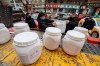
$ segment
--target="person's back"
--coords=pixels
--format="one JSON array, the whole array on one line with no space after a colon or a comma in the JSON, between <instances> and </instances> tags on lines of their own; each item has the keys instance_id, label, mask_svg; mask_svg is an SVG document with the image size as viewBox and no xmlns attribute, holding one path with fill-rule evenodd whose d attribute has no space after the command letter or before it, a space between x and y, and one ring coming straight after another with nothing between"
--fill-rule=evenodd
<instances>
[{"instance_id":1,"label":"person's back","mask_svg":"<svg viewBox=\"0 0 100 66\"><path fill-rule=\"evenodd\" d=\"M47 28L46 24L44 20L38 18L37 20L39 24L39 29L41 29L45 30Z\"/></svg>"},{"instance_id":2,"label":"person's back","mask_svg":"<svg viewBox=\"0 0 100 66\"><path fill-rule=\"evenodd\" d=\"M88 30L92 30L95 25L95 23L93 19L91 18L86 18L84 24L81 26L88 29Z\"/></svg>"},{"instance_id":3,"label":"person's back","mask_svg":"<svg viewBox=\"0 0 100 66\"><path fill-rule=\"evenodd\" d=\"M26 14L26 18L25 22L28 23L28 24L30 28L35 28L36 26L36 25L33 18L30 17L32 16L28 13Z\"/></svg>"}]
</instances>

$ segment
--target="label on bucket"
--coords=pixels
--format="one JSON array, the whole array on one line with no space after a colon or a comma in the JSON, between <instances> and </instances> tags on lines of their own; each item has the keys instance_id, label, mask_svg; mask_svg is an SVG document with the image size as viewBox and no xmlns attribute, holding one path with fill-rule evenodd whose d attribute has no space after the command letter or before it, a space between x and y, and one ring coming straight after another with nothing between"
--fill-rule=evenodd
<instances>
[{"instance_id":1,"label":"label on bucket","mask_svg":"<svg viewBox=\"0 0 100 66\"><path fill-rule=\"evenodd\" d=\"M23 64L29 63L29 60L27 55L24 56L23 54L23 56L19 56L20 60Z\"/></svg>"},{"instance_id":2,"label":"label on bucket","mask_svg":"<svg viewBox=\"0 0 100 66\"><path fill-rule=\"evenodd\" d=\"M34 61L38 60L39 56L41 52L41 50L39 50L39 48L35 50L34 50L32 54L31 52L30 59L31 61L36 62Z\"/></svg>"},{"instance_id":3,"label":"label on bucket","mask_svg":"<svg viewBox=\"0 0 100 66\"><path fill-rule=\"evenodd\" d=\"M39 51L38 50L34 51L30 56L30 59L34 59L39 53Z\"/></svg>"}]
</instances>

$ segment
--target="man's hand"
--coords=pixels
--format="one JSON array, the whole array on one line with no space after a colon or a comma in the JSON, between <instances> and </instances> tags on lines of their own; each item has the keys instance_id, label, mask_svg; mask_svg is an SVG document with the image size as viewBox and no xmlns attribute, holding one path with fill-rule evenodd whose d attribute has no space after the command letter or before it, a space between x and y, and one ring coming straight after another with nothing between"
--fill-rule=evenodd
<instances>
[{"instance_id":1,"label":"man's hand","mask_svg":"<svg viewBox=\"0 0 100 66\"><path fill-rule=\"evenodd\" d=\"M58 25L56 23L52 23L54 24L52 25L56 27Z\"/></svg>"},{"instance_id":2,"label":"man's hand","mask_svg":"<svg viewBox=\"0 0 100 66\"><path fill-rule=\"evenodd\" d=\"M66 20L66 24L70 23L69 22L69 20Z\"/></svg>"}]
</instances>

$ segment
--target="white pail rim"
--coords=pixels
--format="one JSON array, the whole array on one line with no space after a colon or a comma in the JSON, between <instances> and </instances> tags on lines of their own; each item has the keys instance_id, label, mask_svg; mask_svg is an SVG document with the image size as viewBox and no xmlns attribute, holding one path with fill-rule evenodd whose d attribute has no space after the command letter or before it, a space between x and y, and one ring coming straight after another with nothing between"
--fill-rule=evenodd
<instances>
[{"instance_id":1,"label":"white pail rim","mask_svg":"<svg viewBox=\"0 0 100 66\"><path fill-rule=\"evenodd\" d=\"M49 27L46 29L46 33L50 35L61 35L61 30L59 28L53 27Z\"/></svg>"},{"instance_id":2,"label":"white pail rim","mask_svg":"<svg viewBox=\"0 0 100 66\"><path fill-rule=\"evenodd\" d=\"M38 41L39 37L38 37L37 33L33 32L24 32L17 34L14 38L14 44L18 46L26 46L34 44Z\"/></svg>"},{"instance_id":3,"label":"white pail rim","mask_svg":"<svg viewBox=\"0 0 100 66\"><path fill-rule=\"evenodd\" d=\"M69 30L71 31L68 31L66 35L70 38L76 40L85 40L85 34L82 33L74 30Z\"/></svg>"}]
</instances>

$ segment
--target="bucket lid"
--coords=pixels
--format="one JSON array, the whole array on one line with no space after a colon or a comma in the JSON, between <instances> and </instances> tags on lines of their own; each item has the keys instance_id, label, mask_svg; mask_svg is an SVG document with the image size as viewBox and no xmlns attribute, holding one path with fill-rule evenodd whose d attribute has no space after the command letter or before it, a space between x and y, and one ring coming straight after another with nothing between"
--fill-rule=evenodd
<instances>
[{"instance_id":1,"label":"bucket lid","mask_svg":"<svg viewBox=\"0 0 100 66\"><path fill-rule=\"evenodd\" d=\"M0 29L4 28L6 26L2 23L0 23Z\"/></svg>"},{"instance_id":2,"label":"bucket lid","mask_svg":"<svg viewBox=\"0 0 100 66\"><path fill-rule=\"evenodd\" d=\"M75 27L75 30L85 33L88 33L88 29L81 27Z\"/></svg>"},{"instance_id":3,"label":"bucket lid","mask_svg":"<svg viewBox=\"0 0 100 66\"><path fill-rule=\"evenodd\" d=\"M52 35L60 35L61 34L61 30L59 28L53 27L49 27L46 29L46 33Z\"/></svg>"},{"instance_id":4,"label":"bucket lid","mask_svg":"<svg viewBox=\"0 0 100 66\"><path fill-rule=\"evenodd\" d=\"M38 38L38 37L37 33L33 32L23 32L19 34L14 37L14 44L18 46L25 46L29 45L34 44L37 42Z\"/></svg>"},{"instance_id":5,"label":"bucket lid","mask_svg":"<svg viewBox=\"0 0 100 66\"><path fill-rule=\"evenodd\" d=\"M81 40L85 39L85 35L83 33L73 30L71 30L67 32L68 37L69 37L75 40Z\"/></svg>"},{"instance_id":6,"label":"bucket lid","mask_svg":"<svg viewBox=\"0 0 100 66\"><path fill-rule=\"evenodd\" d=\"M14 26L14 28L24 28L28 27L28 24L26 23L15 23Z\"/></svg>"}]
</instances>

